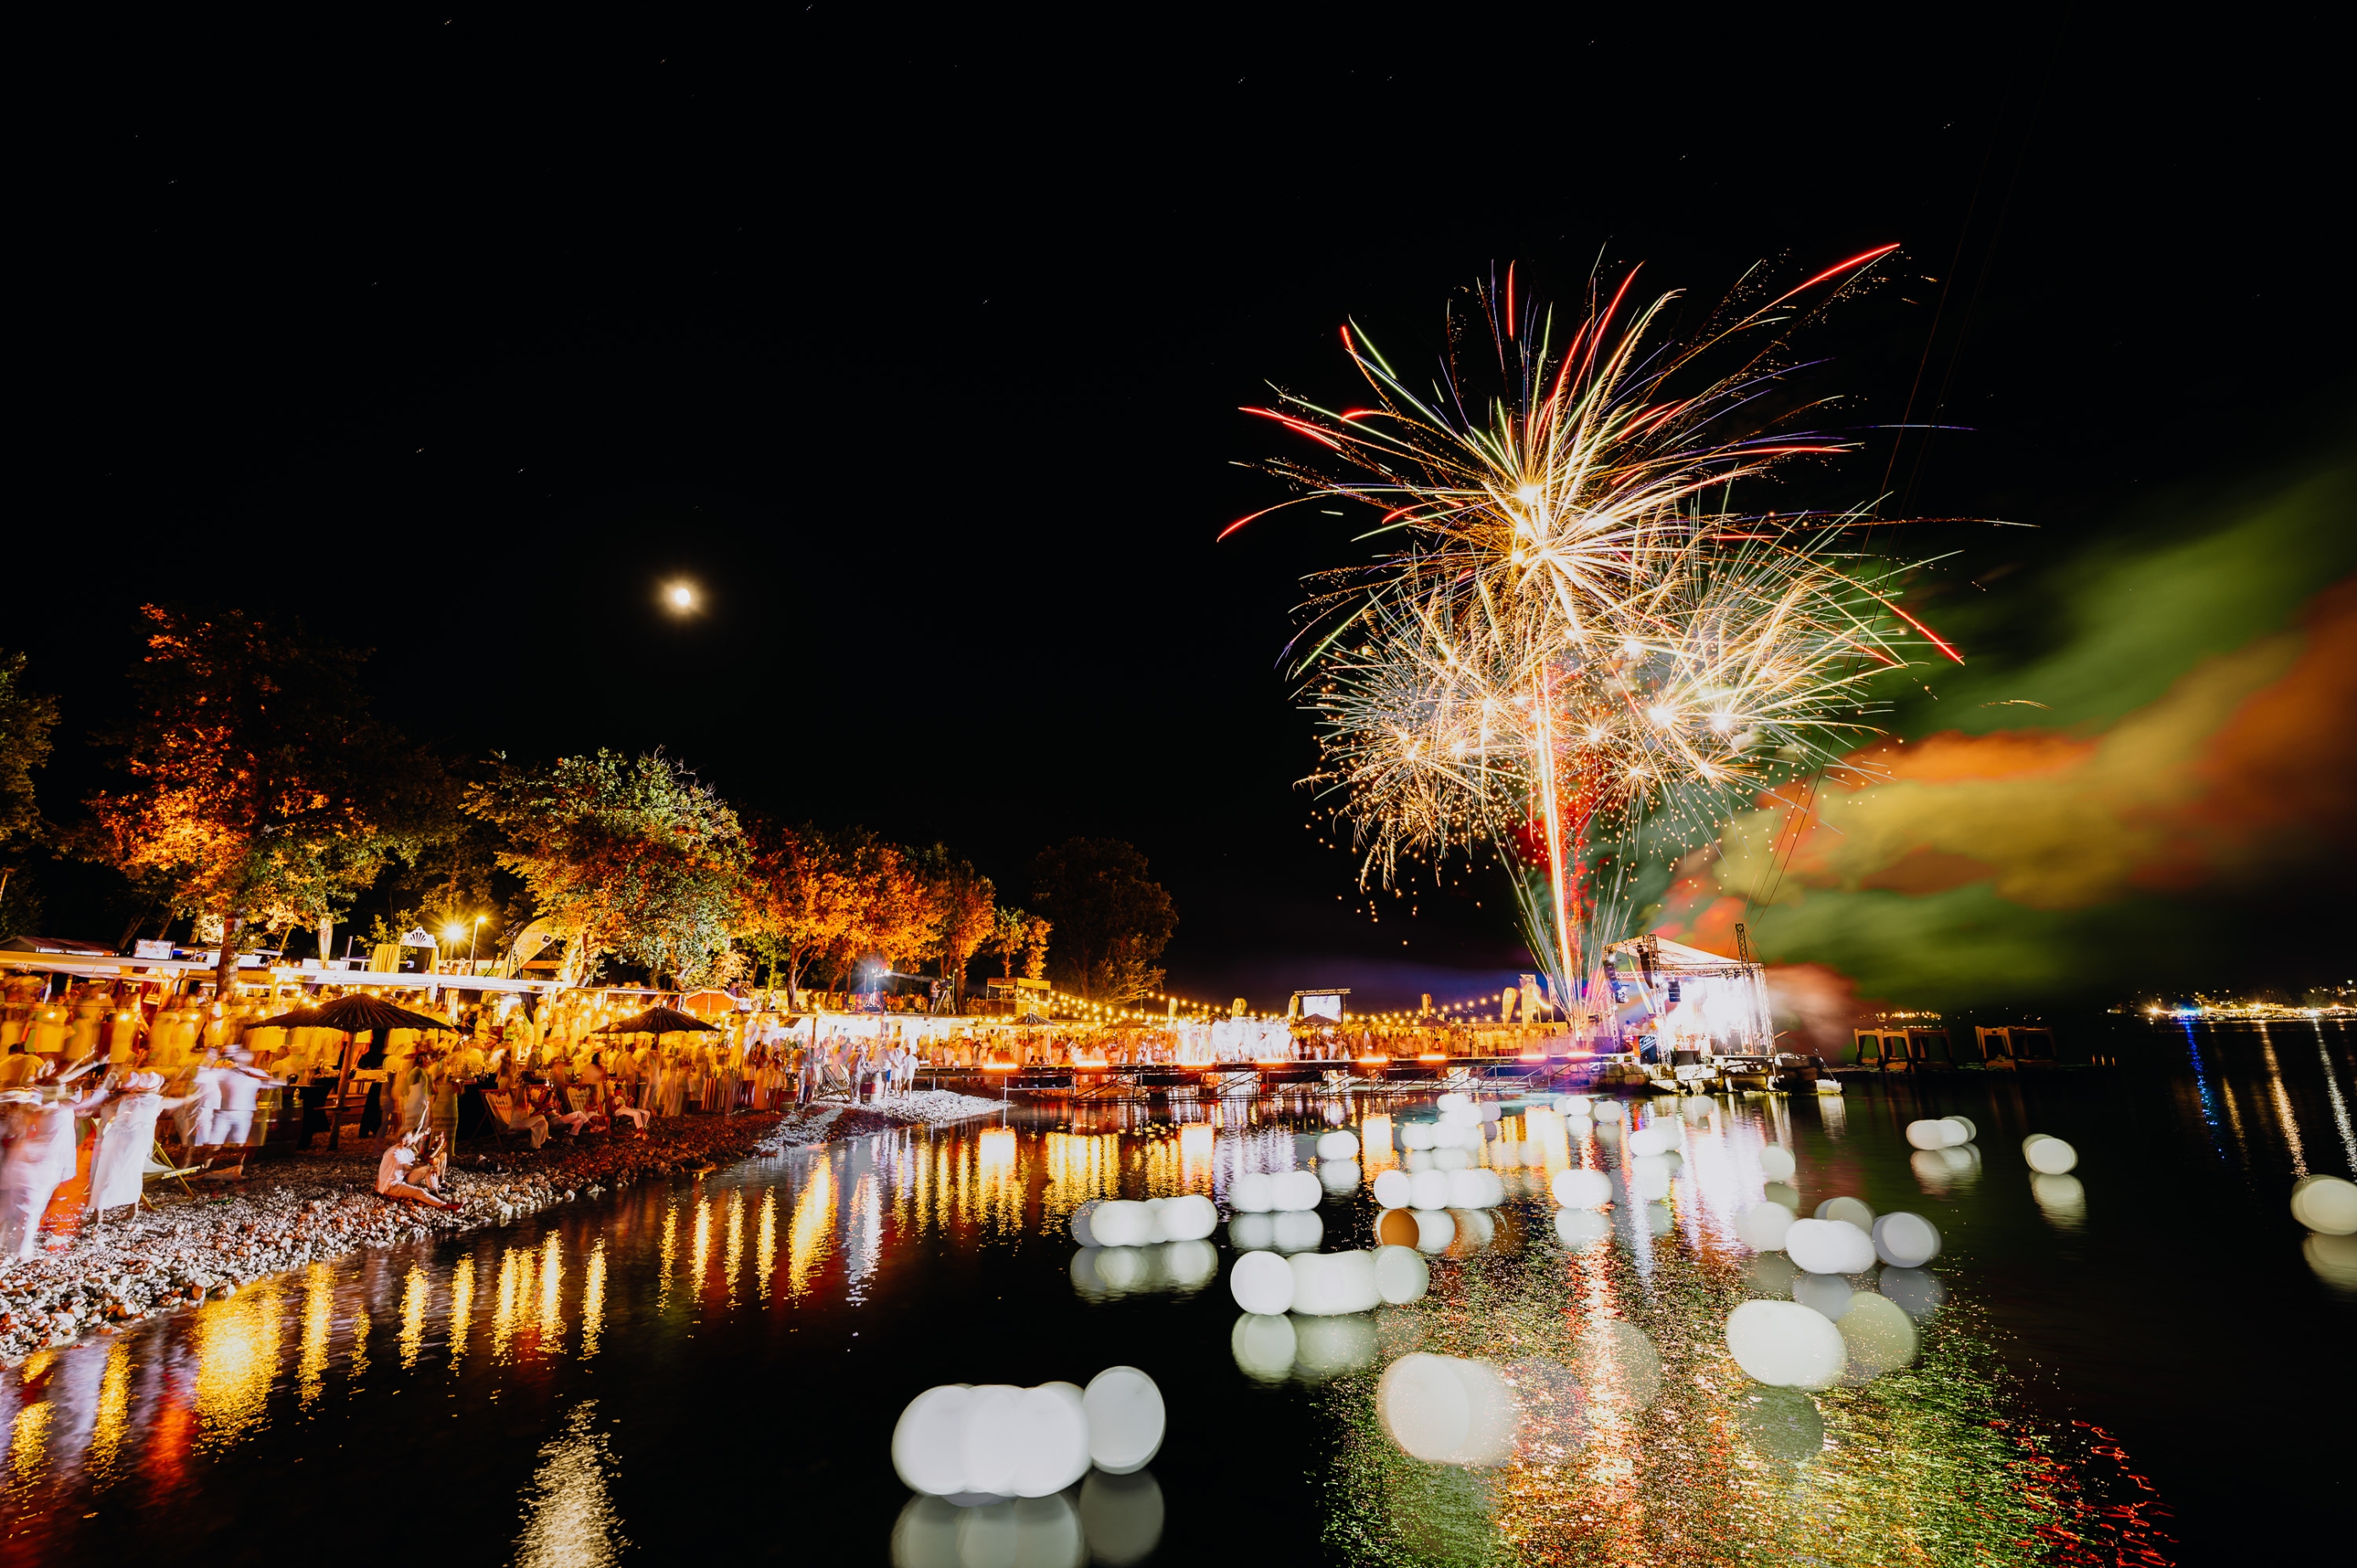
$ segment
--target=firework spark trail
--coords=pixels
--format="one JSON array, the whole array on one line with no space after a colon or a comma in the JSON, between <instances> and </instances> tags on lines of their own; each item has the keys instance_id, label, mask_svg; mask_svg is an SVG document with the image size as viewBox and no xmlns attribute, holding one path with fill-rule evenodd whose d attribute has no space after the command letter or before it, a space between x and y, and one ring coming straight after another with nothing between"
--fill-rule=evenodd
<instances>
[{"instance_id":1,"label":"firework spark trail","mask_svg":"<svg viewBox=\"0 0 2357 1568\"><path fill-rule=\"evenodd\" d=\"M1766 791L1846 761L1876 729L1873 682L1925 647L1953 660L1957 651L1896 604L1905 573L1841 548L1867 513L1752 512L1735 506L1737 487L1791 459L1854 449L1795 427L1816 404L1785 408L1792 331L1889 252L1886 247L1830 268L1757 309L1723 306L1699 338L1680 343L1659 330L1674 292L1632 306L1633 271L1609 295L1591 286L1588 312L1560 352L1552 346L1553 313L1477 288L1501 387L1484 399L1467 367L1448 361L1427 392L1411 386L1359 328L1343 328L1343 348L1375 394L1375 406L1332 410L1282 392L1276 406L1249 410L1314 443L1320 456L1267 464L1308 500L1346 501L1380 510L1372 537L1395 541L1371 565L1318 573L1294 666L1304 704L1321 723L1324 763L1307 783L1340 796L1361 854L1361 883L1392 884L1404 857L1434 861L1487 847L1513 865L1533 951L1566 1001L1635 915L1642 865L1676 858ZM1829 284L1820 306L1799 311L1792 301Z\"/></svg>"}]
</instances>

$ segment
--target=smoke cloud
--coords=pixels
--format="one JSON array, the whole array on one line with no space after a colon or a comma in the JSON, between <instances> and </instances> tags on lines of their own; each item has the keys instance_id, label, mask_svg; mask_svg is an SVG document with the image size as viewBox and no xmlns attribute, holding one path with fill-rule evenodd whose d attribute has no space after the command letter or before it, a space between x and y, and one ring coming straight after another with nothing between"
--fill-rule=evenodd
<instances>
[{"instance_id":1,"label":"smoke cloud","mask_svg":"<svg viewBox=\"0 0 2357 1568\"><path fill-rule=\"evenodd\" d=\"M1857 998L1933 1007L2046 1002L2192 983L2188 970L2220 943L2266 940L2219 929L2222 918L2346 879L2357 826L2357 525L2349 474L2341 471L2299 486L2206 532L2141 549L2109 547L2015 591L2015 614L2041 617L2061 633L2042 658L1976 659L1906 712L1900 734L1858 754L1882 775L1864 787L1820 783L1807 817L1768 799L1679 867L1654 927L1667 936L1730 952L1738 919L1765 956L1795 971L1782 981L1793 1019L1819 1032ZM2002 648L2008 629L1993 617L1981 630Z\"/></svg>"}]
</instances>

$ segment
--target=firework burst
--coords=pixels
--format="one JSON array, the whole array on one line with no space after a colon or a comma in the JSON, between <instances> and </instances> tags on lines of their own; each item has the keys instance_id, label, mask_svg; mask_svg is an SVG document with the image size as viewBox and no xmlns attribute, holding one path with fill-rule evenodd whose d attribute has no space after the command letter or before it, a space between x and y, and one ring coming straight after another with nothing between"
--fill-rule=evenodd
<instances>
[{"instance_id":1,"label":"firework burst","mask_svg":"<svg viewBox=\"0 0 2357 1568\"><path fill-rule=\"evenodd\" d=\"M1567 344L1554 346L1552 312L1515 306L1512 286L1476 288L1479 330L1420 392L1356 328L1344 328L1344 347L1374 394L1371 406L1329 410L1291 394L1256 410L1311 444L1314 456L1267 464L1306 499L1345 500L1376 510L1384 552L1372 564L1318 574L1295 665L1303 700L1320 720L1324 764L1311 780L1352 824L1362 883L1390 884L1411 861L1492 847L1514 868L1533 951L1565 998L1633 918L1637 865L1703 843L1733 812L1800 774L1838 767L1875 728L1871 682L1928 644L1954 654L1894 605L1900 571L1846 547L1867 515L1757 512L1736 505L1738 489L1781 463L1853 448L1796 429L1812 409L1787 390L1792 331L1888 252L1859 255L1758 306L1724 306L1696 338L1681 343L1661 328L1674 293L1632 308L1630 275L1608 296L1597 290Z\"/></svg>"}]
</instances>

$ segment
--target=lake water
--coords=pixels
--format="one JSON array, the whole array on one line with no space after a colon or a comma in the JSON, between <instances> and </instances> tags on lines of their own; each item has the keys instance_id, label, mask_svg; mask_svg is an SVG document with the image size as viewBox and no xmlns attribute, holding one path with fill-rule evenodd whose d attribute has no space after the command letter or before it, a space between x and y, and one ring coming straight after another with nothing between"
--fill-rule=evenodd
<instances>
[{"instance_id":1,"label":"lake water","mask_svg":"<svg viewBox=\"0 0 2357 1568\"><path fill-rule=\"evenodd\" d=\"M2192 1562L2244 1560L2287 1545L2346 1555L2357 1269L2347 1246L2305 1243L2286 1198L2295 1176L2357 1168L2349 1036L2336 1026L2174 1028L2148 1033L2119 1070L1953 1075L1785 1100L1645 1108L1678 1133L1684 1158L1665 1199L1633 1191L1625 1138L1579 1139L1549 1154L1544 1119L1507 1117L1557 1167L1566 1156L1603 1166L1616 1182L1609 1235L1571 1246L1554 1226L1545 1163L1507 1170L1488 1243L1435 1259L1430 1294L1378 1314L1238 1327L1225 1228L1207 1269L1200 1251L1084 1259L1077 1267L1064 1219L1078 1202L1200 1190L1222 1198L1238 1173L1296 1164L1297 1133L1418 1108L1318 1101L1151 1114L1011 1110L1003 1123L911 1131L583 1202L446 1245L352 1258L0 1374L0 1429L8 1436L2 1562L238 1561L317 1551L354 1562L591 1563L633 1559L954 1563L1070 1552L1084 1540L1102 1562ZM1879 1210L1915 1209L1941 1227L1946 1251L1930 1267L1945 1302L1924 1323L1913 1366L1807 1399L1762 1395L1727 1359L1719 1337L1727 1313L1782 1286L1734 1240L1765 1142L1786 1144L1803 1206L1852 1193ZM1109 1364L1146 1369L1170 1412L1162 1453L1141 1478L973 1516L912 1502L888 1460L898 1412L936 1382L1082 1382ZM1383 1364L1414 1347L1507 1367L1531 1412L1518 1463L1487 1471L1409 1459L1373 1416ZM2081 1153L2077 1187L2033 1187L2018 1142L2050 1132ZM1978 1124L1971 1152L1923 1157L1904 1142L1916 1116L1962 1112ZM1363 1187L1321 1207L1326 1250L1365 1244L1377 1211Z\"/></svg>"}]
</instances>

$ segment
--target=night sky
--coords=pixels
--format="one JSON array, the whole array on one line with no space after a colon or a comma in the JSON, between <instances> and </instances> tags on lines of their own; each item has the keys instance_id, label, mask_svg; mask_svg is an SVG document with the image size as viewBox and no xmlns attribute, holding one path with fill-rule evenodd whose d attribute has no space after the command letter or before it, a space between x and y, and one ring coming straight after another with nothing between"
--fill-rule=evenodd
<instances>
[{"instance_id":1,"label":"night sky","mask_svg":"<svg viewBox=\"0 0 2357 1568\"><path fill-rule=\"evenodd\" d=\"M1347 523L1307 509L1212 540L1283 491L1244 464L1284 452L1282 431L1236 412L1281 385L1345 398L1344 320L1428 362L1448 302L1493 267L1570 306L1596 268L1712 302L1757 262L1788 280L1894 240L1904 256L1812 340L1859 455L1793 482L1796 499L1890 499L1885 513L2019 521L1923 527L1907 546L1960 551L1921 591L1969 662L1901 716L1910 737L1953 733L1966 776L2043 779L2037 800L1981 800L1973 843L1946 843L1947 796L1895 803L1886 831L1810 854L1753 929L1829 993L1954 1005L2116 998L2142 988L2340 981L2351 843L2352 574L2346 115L2323 40L2256 27L2224 39L2058 6L1936 27L1835 13L1531 29L1496 14L1436 8L1415 28L1284 27L1258 11L1043 22L816 6L744 36L574 19L518 31L445 12L365 31L115 33L59 43L17 162L18 485L1 640L65 706L42 804L61 818L103 778L85 736L115 715L145 599L285 610L365 647L382 713L458 758L666 746L745 809L950 843L1022 900L1034 852L1075 832L1135 842L1178 905L1171 989L1271 1005L1297 985L1341 982L1376 1004L1490 990L1525 964L1499 882L1371 920L1297 780L1315 757L1280 664L1303 572L1360 557ZM59 866L42 873L57 934L113 937L104 878ZM1744 887L1668 891L1664 929L1713 937ZM2073 774L2129 724L2175 725L2174 751ZM659 610L657 585L683 575L705 589L709 613L683 623ZM2136 794L2155 767L2191 781L2165 801ZM2110 823L2112 865L2070 879ZM1967 429L1900 439L1908 419Z\"/></svg>"}]
</instances>

